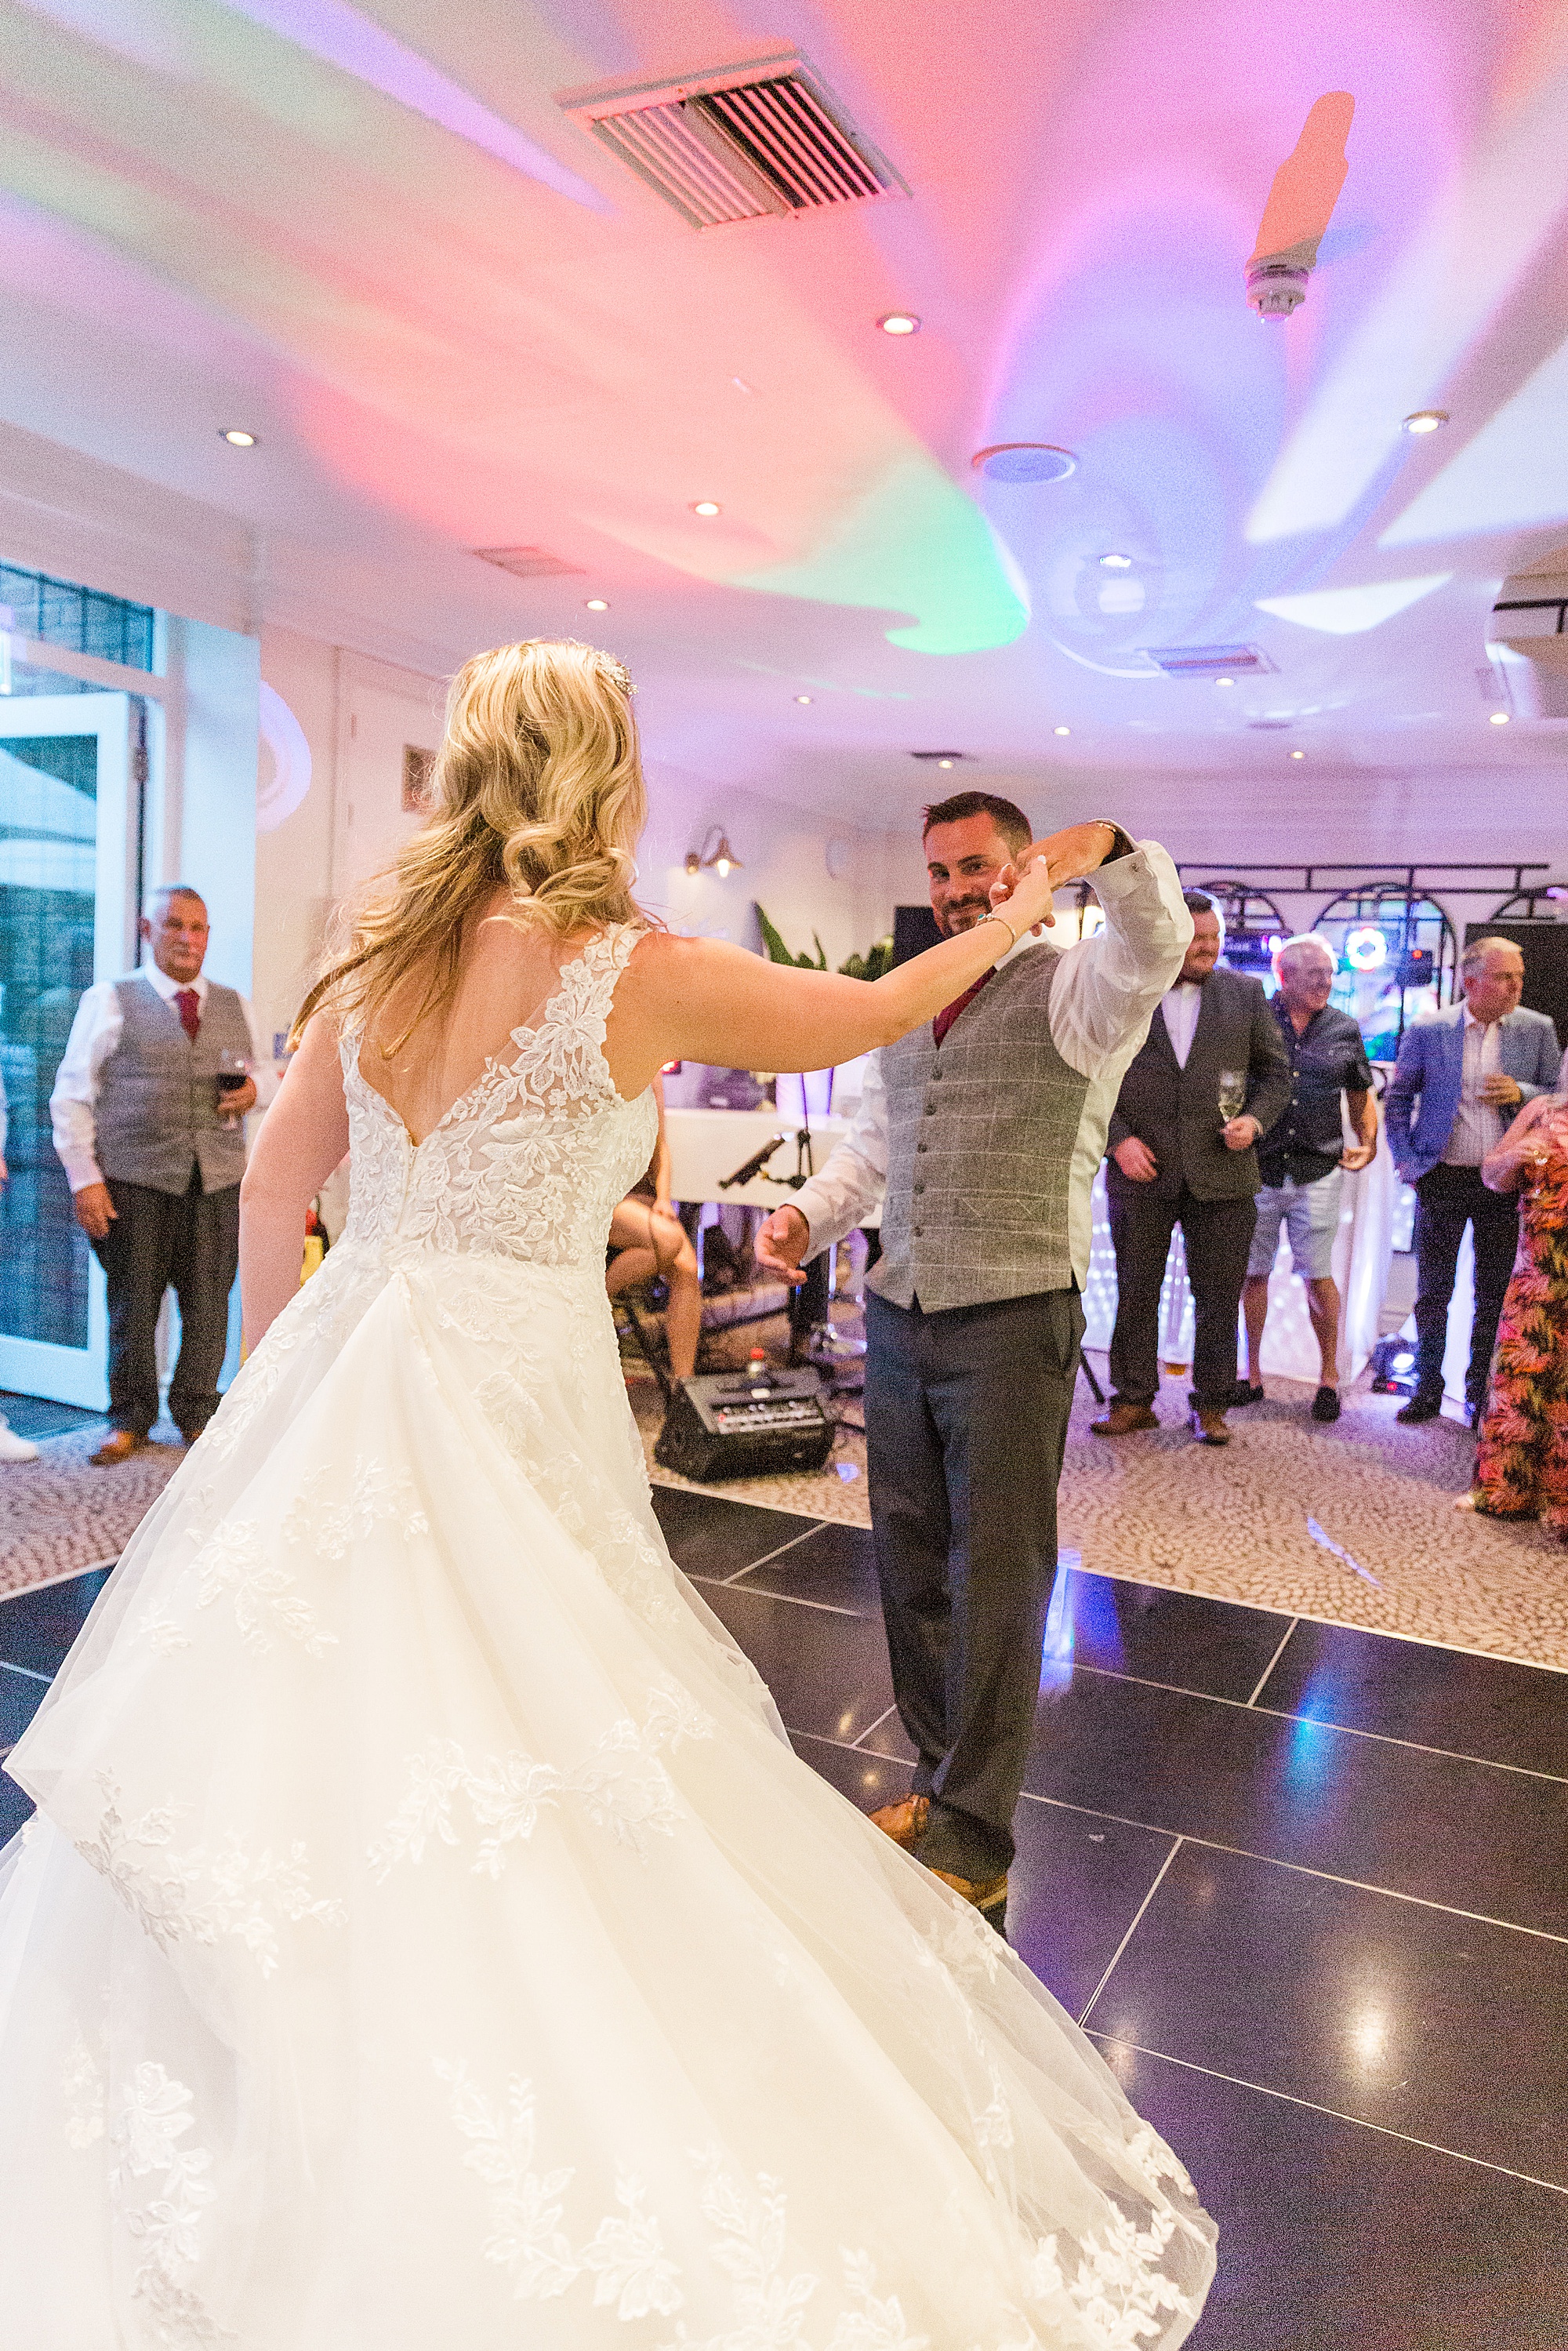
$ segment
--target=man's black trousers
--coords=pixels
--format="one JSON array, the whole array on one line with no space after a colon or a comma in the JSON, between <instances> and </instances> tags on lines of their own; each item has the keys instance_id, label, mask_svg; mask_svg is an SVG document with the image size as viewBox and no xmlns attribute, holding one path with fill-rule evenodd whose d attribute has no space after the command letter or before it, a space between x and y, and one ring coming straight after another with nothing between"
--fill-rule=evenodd
<instances>
[{"instance_id":1,"label":"man's black trousers","mask_svg":"<svg viewBox=\"0 0 1568 2351\"><path fill-rule=\"evenodd\" d=\"M1153 1186L1128 1186L1110 1190L1108 1207L1117 1269L1118 1304L1110 1353L1110 1370L1116 1400L1148 1406L1159 1390L1159 1305L1172 1230L1179 1220L1183 1230L1187 1278L1194 1300L1195 1329L1192 1398L1197 1405L1223 1409L1238 1379L1238 1312L1257 1215L1253 1196L1207 1201L1198 1199L1184 1186L1179 1194L1163 1195Z\"/></svg>"},{"instance_id":2,"label":"man's black trousers","mask_svg":"<svg viewBox=\"0 0 1568 2351\"><path fill-rule=\"evenodd\" d=\"M1417 1264L1417 1295L1414 1312L1417 1334L1417 1391L1435 1399L1442 1395L1448 1319L1460 1245L1466 1223L1473 1224L1474 1317L1466 1388L1467 1401L1478 1406L1484 1403L1500 1311L1519 1242L1517 1197L1489 1191L1478 1167L1437 1165L1417 1181L1415 1243Z\"/></svg>"},{"instance_id":3,"label":"man's black trousers","mask_svg":"<svg viewBox=\"0 0 1568 2351\"><path fill-rule=\"evenodd\" d=\"M92 1245L107 1276L110 1416L114 1426L145 1437L158 1417L159 1392L154 1333L164 1294L172 1285L179 1304L182 1343L168 1397L171 1416L188 1439L199 1435L217 1407L217 1381L226 1352L230 1297L238 1261L239 1186L204 1193L196 1168L183 1196L110 1178L108 1186L117 1217L104 1239Z\"/></svg>"},{"instance_id":4,"label":"man's black trousers","mask_svg":"<svg viewBox=\"0 0 1568 2351\"><path fill-rule=\"evenodd\" d=\"M983 1881L1007 1869L1013 1855L1012 1819L1021 1788L1038 1698L1045 1618L1057 1567L1056 1497L1083 1323L1079 1295L1071 1289L927 1314L868 1294L865 1405L873 1538L898 1713L919 1754L913 1788L933 1797L930 1823L919 1858L955 1875Z\"/></svg>"}]
</instances>

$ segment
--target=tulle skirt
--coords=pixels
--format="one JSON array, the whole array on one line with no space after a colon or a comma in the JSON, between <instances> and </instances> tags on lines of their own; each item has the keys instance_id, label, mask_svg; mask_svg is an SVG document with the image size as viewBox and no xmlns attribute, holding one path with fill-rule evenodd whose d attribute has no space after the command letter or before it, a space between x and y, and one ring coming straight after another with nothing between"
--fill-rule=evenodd
<instances>
[{"instance_id":1,"label":"tulle skirt","mask_svg":"<svg viewBox=\"0 0 1568 2351\"><path fill-rule=\"evenodd\" d=\"M1092 2046L990 1928L793 1757L761 1681L667 1556L653 1517L602 1291L592 1276L472 1256L340 1248L275 1327L131 1545L9 1768L40 1809L0 1862L0 2351L1023 2351L1026 2346L1174 2347L1196 2320L1213 2269L1213 2232L1178 2162L1133 2111Z\"/></svg>"}]
</instances>

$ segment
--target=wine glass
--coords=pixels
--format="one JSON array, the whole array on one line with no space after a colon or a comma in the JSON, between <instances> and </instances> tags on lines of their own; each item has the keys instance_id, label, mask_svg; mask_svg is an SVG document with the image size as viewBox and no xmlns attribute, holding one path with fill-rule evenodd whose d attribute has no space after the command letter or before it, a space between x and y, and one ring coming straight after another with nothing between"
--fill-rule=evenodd
<instances>
[{"instance_id":1,"label":"wine glass","mask_svg":"<svg viewBox=\"0 0 1568 2351\"><path fill-rule=\"evenodd\" d=\"M1222 1122L1227 1124L1243 1112L1246 1097L1246 1071L1226 1069L1218 1072L1218 1104Z\"/></svg>"},{"instance_id":2,"label":"wine glass","mask_svg":"<svg viewBox=\"0 0 1568 2351\"><path fill-rule=\"evenodd\" d=\"M215 1083L220 1110L226 1096L243 1089L251 1076L251 1065L248 1056L234 1049L225 1048L220 1050ZM238 1128L241 1123L239 1115L232 1113L221 1120L221 1125L231 1131Z\"/></svg>"}]
</instances>

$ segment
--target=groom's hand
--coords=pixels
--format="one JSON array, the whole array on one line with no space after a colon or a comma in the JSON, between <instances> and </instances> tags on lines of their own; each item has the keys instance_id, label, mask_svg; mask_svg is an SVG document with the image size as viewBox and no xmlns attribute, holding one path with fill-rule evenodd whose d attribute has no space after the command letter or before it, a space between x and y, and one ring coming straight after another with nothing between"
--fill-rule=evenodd
<instances>
[{"instance_id":1,"label":"groom's hand","mask_svg":"<svg viewBox=\"0 0 1568 2351\"><path fill-rule=\"evenodd\" d=\"M805 1278L800 1270L801 1259L810 1242L810 1224L799 1209L789 1204L773 1212L758 1229L754 1244L756 1261L796 1284Z\"/></svg>"}]
</instances>

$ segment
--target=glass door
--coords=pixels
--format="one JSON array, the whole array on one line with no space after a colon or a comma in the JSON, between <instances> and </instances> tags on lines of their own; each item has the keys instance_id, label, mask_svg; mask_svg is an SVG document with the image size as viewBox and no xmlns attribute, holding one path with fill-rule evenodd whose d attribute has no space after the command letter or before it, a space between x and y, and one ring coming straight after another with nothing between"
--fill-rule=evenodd
<instances>
[{"instance_id":1,"label":"glass door","mask_svg":"<svg viewBox=\"0 0 1568 2351\"><path fill-rule=\"evenodd\" d=\"M74 1217L69 1187L52 1144L48 1099L81 993L93 980L118 977L132 966L139 811L132 778L131 696L95 690L39 691L43 678L16 678L0 700L0 1063L9 1107L8 1185L0 1199L0 1386L97 1410L106 1407L107 1319L102 1272Z\"/></svg>"}]
</instances>

